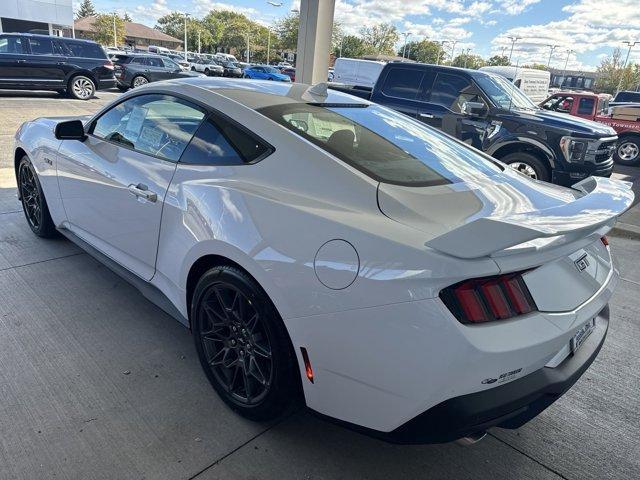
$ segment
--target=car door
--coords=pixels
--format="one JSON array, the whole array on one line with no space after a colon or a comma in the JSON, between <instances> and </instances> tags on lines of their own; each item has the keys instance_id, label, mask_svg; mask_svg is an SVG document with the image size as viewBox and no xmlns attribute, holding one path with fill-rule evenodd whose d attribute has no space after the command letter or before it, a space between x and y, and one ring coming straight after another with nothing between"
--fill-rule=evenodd
<instances>
[{"instance_id":1,"label":"car door","mask_svg":"<svg viewBox=\"0 0 640 480\"><path fill-rule=\"evenodd\" d=\"M112 107L87 126L87 138L83 141L63 141L60 148L57 165L60 193L67 216L67 228L100 251L142 278L149 280L154 274L158 238L164 198L179 159L205 115L204 110L186 101L169 95L145 94L130 98Z\"/></svg>"},{"instance_id":2,"label":"car door","mask_svg":"<svg viewBox=\"0 0 640 480\"><path fill-rule=\"evenodd\" d=\"M157 81L164 80L168 78L167 74L167 70L164 65L160 57L145 57L145 63L146 67L145 71L148 75L150 81Z\"/></svg>"},{"instance_id":3,"label":"car door","mask_svg":"<svg viewBox=\"0 0 640 480\"><path fill-rule=\"evenodd\" d=\"M182 71L179 65L172 60L168 58L162 58L161 60L164 65L165 71L164 75L166 79L174 78L179 77Z\"/></svg>"},{"instance_id":4,"label":"car door","mask_svg":"<svg viewBox=\"0 0 640 480\"><path fill-rule=\"evenodd\" d=\"M466 115L462 112L462 107L465 102L474 102L483 103L487 112L489 107L478 89L468 77L460 74L440 71L437 74L432 87L425 102L420 104L418 110L418 119L481 150L489 122L486 118Z\"/></svg>"},{"instance_id":5,"label":"car door","mask_svg":"<svg viewBox=\"0 0 640 480\"><path fill-rule=\"evenodd\" d=\"M378 100L384 105L414 118L418 115L419 102L427 96L431 88L433 82L434 76L433 72L422 69L408 68L399 66L388 70L384 79L381 79L381 86L379 94L383 99Z\"/></svg>"},{"instance_id":6,"label":"car door","mask_svg":"<svg viewBox=\"0 0 640 480\"><path fill-rule=\"evenodd\" d=\"M32 36L27 38L31 54L27 56L25 64L32 78L35 85L40 85L49 88L63 88L65 85L65 73L66 57L62 55L62 51L58 48L54 50L54 45L52 39L48 37Z\"/></svg>"},{"instance_id":7,"label":"car door","mask_svg":"<svg viewBox=\"0 0 640 480\"><path fill-rule=\"evenodd\" d=\"M28 85L33 83L32 79L26 66L26 61L28 57L26 41L23 37L16 35L8 35L4 34L0 36L0 85L4 86L21 85Z\"/></svg>"},{"instance_id":8,"label":"car door","mask_svg":"<svg viewBox=\"0 0 640 480\"><path fill-rule=\"evenodd\" d=\"M252 69L252 73L251 78L258 79L267 79L269 76L265 70L261 67L255 67Z\"/></svg>"}]
</instances>

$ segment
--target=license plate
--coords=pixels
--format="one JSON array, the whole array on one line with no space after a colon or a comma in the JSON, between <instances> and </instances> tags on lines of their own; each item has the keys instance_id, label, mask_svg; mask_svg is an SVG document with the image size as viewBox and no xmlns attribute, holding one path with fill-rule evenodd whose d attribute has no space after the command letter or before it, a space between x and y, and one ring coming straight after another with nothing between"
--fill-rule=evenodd
<instances>
[{"instance_id":1,"label":"license plate","mask_svg":"<svg viewBox=\"0 0 640 480\"><path fill-rule=\"evenodd\" d=\"M588 337L591 334L595 327L595 319L592 319L584 325L577 331L573 337L570 342L570 346L572 353L576 352Z\"/></svg>"}]
</instances>

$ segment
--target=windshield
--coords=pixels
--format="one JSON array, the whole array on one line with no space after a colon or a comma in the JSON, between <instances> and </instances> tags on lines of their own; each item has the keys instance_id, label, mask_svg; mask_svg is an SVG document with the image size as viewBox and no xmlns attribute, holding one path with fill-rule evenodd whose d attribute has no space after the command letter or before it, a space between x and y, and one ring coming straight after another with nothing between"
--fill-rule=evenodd
<instances>
[{"instance_id":1,"label":"windshield","mask_svg":"<svg viewBox=\"0 0 640 480\"><path fill-rule=\"evenodd\" d=\"M534 110L538 108L523 92L503 77L495 75L479 75L474 77L475 80L482 89L496 105L507 110L512 109Z\"/></svg>"},{"instance_id":2,"label":"windshield","mask_svg":"<svg viewBox=\"0 0 640 480\"><path fill-rule=\"evenodd\" d=\"M261 108L259 112L378 181L407 186L428 186L448 184L496 174L501 170L488 157L404 115L380 106L362 104L326 107L316 104L292 103Z\"/></svg>"},{"instance_id":3,"label":"windshield","mask_svg":"<svg viewBox=\"0 0 640 480\"><path fill-rule=\"evenodd\" d=\"M273 67L267 66L262 67L264 68L265 72L270 73L280 73L280 71Z\"/></svg>"}]
</instances>

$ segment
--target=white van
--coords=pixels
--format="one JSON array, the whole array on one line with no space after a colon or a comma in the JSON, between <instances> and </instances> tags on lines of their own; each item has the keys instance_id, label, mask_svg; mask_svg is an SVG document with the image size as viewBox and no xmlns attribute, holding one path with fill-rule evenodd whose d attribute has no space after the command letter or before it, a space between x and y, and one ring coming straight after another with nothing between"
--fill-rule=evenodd
<instances>
[{"instance_id":1,"label":"white van","mask_svg":"<svg viewBox=\"0 0 640 480\"><path fill-rule=\"evenodd\" d=\"M550 72L543 70L516 67L514 66L487 66L479 68L480 70L497 74L506 78L526 94L534 103L538 104L547 98L550 82Z\"/></svg>"},{"instance_id":2,"label":"white van","mask_svg":"<svg viewBox=\"0 0 640 480\"><path fill-rule=\"evenodd\" d=\"M382 70L386 64L385 62L348 58L339 58L335 60L333 82L349 85L367 87L373 88Z\"/></svg>"},{"instance_id":3,"label":"white van","mask_svg":"<svg viewBox=\"0 0 640 480\"><path fill-rule=\"evenodd\" d=\"M167 48L159 46L151 45L148 48L148 52L163 55L170 55L171 51Z\"/></svg>"},{"instance_id":4,"label":"white van","mask_svg":"<svg viewBox=\"0 0 640 480\"><path fill-rule=\"evenodd\" d=\"M234 55L223 53L216 53L215 56L216 59L221 61L228 62L234 62L234 63L238 61Z\"/></svg>"}]
</instances>

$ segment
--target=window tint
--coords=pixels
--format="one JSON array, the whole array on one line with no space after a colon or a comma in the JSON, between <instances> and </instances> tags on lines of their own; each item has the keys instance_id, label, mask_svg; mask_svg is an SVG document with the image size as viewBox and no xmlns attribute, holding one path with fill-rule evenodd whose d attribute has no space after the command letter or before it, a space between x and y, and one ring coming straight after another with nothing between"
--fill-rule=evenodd
<instances>
[{"instance_id":1,"label":"window tint","mask_svg":"<svg viewBox=\"0 0 640 480\"><path fill-rule=\"evenodd\" d=\"M473 180L498 174L503 169L490 157L460 142L452 141L447 134L437 131L403 114L374 104L365 107L347 106L324 107L315 105L291 103L258 109L258 111L300 136L378 181L409 186L431 186Z\"/></svg>"},{"instance_id":2,"label":"window tint","mask_svg":"<svg viewBox=\"0 0 640 480\"><path fill-rule=\"evenodd\" d=\"M263 143L250 133L216 116L212 116L202 124L181 158L181 162L190 164L207 165L239 165L251 162L258 159L270 151L270 147Z\"/></svg>"},{"instance_id":3,"label":"window tint","mask_svg":"<svg viewBox=\"0 0 640 480\"><path fill-rule=\"evenodd\" d=\"M6 36L2 36L0 39L0 53L17 54L23 53L22 39L19 37Z\"/></svg>"},{"instance_id":4,"label":"window tint","mask_svg":"<svg viewBox=\"0 0 640 480\"><path fill-rule=\"evenodd\" d=\"M178 160L204 117L204 113L201 109L175 97L154 94L152 95L143 95L129 99L113 107L102 115L93 125L92 132L95 136L141 152L174 161Z\"/></svg>"},{"instance_id":5,"label":"window tint","mask_svg":"<svg viewBox=\"0 0 640 480\"><path fill-rule=\"evenodd\" d=\"M107 58L105 52L98 44L90 42L84 42L68 40L64 40L64 45L66 46L67 54L73 57L88 58L96 58L103 59Z\"/></svg>"},{"instance_id":6,"label":"window tint","mask_svg":"<svg viewBox=\"0 0 640 480\"><path fill-rule=\"evenodd\" d=\"M164 60L163 58L164 66L167 68L174 69L180 69L179 65L172 60L165 58Z\"/></svg>"},{"instance_id":7,"label":"window tint","mask_svg":"<svg viewBox=\"0 0 640 480\"><path fill-rule=\"evenodd\" d=\"M397 68L391 70L387 76L382 91L382 93L388 96L413 100L417 98L419 93L422 80L424 76L424 72L415 69Z\"/></svg>"},{"instance_id":8,"label":"window tint","mask_svg":"<svg viewBox=\"0 0 640 480\"><path fill-rule=\"evenodd\" d=\"M454 112L460 113L462 104L469 98L463 98L465 94L469 93L464 91L470 88L471 84L469 80L461 76L447 73L438 73L431 92L430 103L440 105Z\"/></svg>"},{"instance_id":9,"label":"window tint","mask_svg":"<svg viewBox=\"0 0 640 480\"><path fill-rule=\"evenodd\" d=\"M29 42L31 49L31 53L35 55L53 55L53 50L52 41L47 38L29 38Z\"/></svg>"},{"instance_id":10,"label":"window tint","mask_svg":"<svg viewBox=\"0 0 640 480\"><path fill-rule=\"evenodd\" d=\"M594 105L595 105L595 99L591 98L581 98L579 101L577 113L580 114L588 115L592 114Z\"/></svg>"},{"instance_id":11,"label":"window tint","mask_svg":"<svg viewBox=\"0 0 640 480\"><path fill-rule=\"evenodd\" d=\"M145 64L146 62L144 57L133 57L130 63L133 64Z\"/></svg>"},{"instance_id":12,"label":"window tint","mask_svg":"<svg viewBox=\"0 0 640 480\"><path fill-rule=\"evenodd\" d=\"M152 57L147 57L146 61L147 65L149 65L155 67L159 67L164 68L164 64L163 64L161 59L160 58Z\"/></svg>"}]
</instances>

